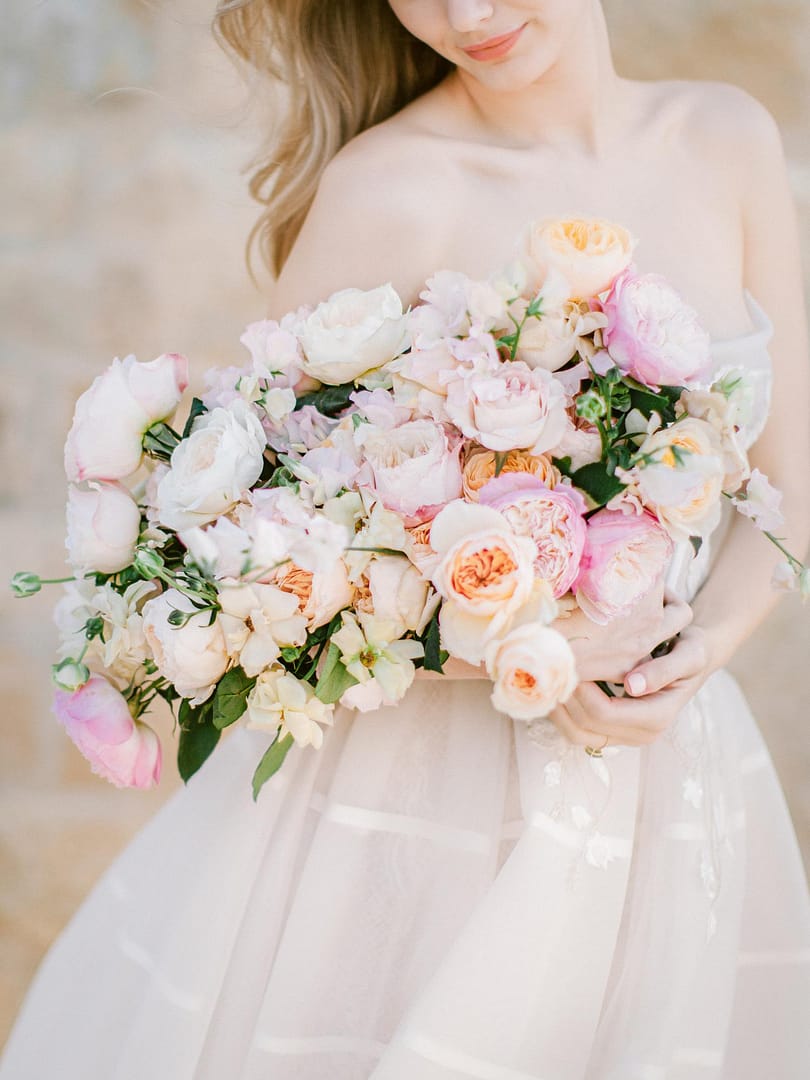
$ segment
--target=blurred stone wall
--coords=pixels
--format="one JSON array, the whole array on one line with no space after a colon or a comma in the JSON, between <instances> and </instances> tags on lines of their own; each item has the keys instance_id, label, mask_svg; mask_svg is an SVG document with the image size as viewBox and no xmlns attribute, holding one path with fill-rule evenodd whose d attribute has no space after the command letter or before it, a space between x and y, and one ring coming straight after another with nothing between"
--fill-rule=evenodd
<instances>
[{"instance_id":1,"label":"blurred stone wall","mask_svg":"<svg viewBox=\"0 0 810 1080\"><path fill-rule=\"evenodd\" d=\"M0 49L0 177L0 273L2 277L2 392L0 396L0 578L24 567L60 575L62 563L64 485L60 453L76 396L115 354L149 359L166 350L186 353L198 374L211 365L235 362L242 326L264 313L265 280L256 290L245 272L242 247L254 216L243 173L261 126L261 113L209 35L213 0L6 0ZM168 752L161 788L151 793L120 792L94 777L50 716L49 670L56 637L49 618L53 594L16 602L0 589L0 659L4 700L0 803L0 1038L6 1030L39 958L111 858L177 786L167 716L158 721ZM669 0L661 5L635 0L611 0L607 5L621 71L643 77L681 76L731 80L759 95L780 120L790 156L804 235L810 241L810 102L802 43L810 39L810 5L804 0ZM810 851L810 752L803 722L810 713L810 612L787 600L744 649L734 664L773 752L806 853Z\"/></svg>"}]
</instances>

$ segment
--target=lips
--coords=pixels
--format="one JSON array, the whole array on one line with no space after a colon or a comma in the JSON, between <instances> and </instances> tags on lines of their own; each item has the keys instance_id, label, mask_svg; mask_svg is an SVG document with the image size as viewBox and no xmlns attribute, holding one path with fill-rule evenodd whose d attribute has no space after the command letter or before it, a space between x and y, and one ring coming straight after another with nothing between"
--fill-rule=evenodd
<instances>
[{"instance_id":1,"label":"lips","mask_svg":"<svg viewBox=\"0 0 810 1080\"><path fill-rule=\"evenodd\" d=\"M505 34L493 37L474 46L466 47L462 50L475 59L485 59L505 54L518 39L526 24L523 25Z\"/></svg>"}]
</instances>

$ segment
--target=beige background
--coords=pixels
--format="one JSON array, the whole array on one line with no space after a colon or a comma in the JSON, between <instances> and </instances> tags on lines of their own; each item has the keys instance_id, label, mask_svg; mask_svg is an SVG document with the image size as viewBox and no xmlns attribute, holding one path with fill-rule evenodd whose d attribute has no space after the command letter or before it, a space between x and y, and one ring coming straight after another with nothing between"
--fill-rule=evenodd
<instances>
[{"instance_id":1,"label":"beige background","mask_svg":"<svg viewBox=\"0 0 810 1080\"><path fill-rule=\"evenodd\" d=\"M0 72L2 266L2 392L0 396L0 526L3 580L22 567L61 573L64 488L60 451L76 395L113 356L133 352L144 361L166 350L187 353L198 375L209 366L237 361L241 327L264 313L262 296L248 279L241 255L253 214L241 173L261 125L261 110L249 105L236 77L209 37L212 0L6 0ZM119 792L93 776L50 716L49 666L56 637L49 618L54 594L16 602L0 591L0 682L4 696L0 807L0 1038L4 1034L39 958L110 859L178 785L165 716L159 724L168 748L164 782L152 793ZM810 77L801 45L810 39L810 3L769 0L612 0L607 4L620 70L643 77L677 76L722 79L747 87L773 110L783 130L799 205L806 252L810 250ZM756 712L780 772L806 857L810 860L810 749L804 725L810 713L810 610L788 599L742 651L733 665Z\"/></svg>"}]
</instances>

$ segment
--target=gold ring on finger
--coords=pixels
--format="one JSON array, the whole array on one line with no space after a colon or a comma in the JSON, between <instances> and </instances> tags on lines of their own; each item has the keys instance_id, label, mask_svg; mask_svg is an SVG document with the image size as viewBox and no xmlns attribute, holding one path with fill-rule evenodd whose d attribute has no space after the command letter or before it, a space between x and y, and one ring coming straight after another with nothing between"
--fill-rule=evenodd
<instances>
[{"instance_id":1,"label":"gold ring on finger","mask_svg":"<svg viewBox=\"0 0 810 1080\"><path fill-rule=\"evenodd\" d=\"M607 735L602 746L598 748L594 748L590 746L585 746L585 751L591 758L601 758L603 755L603 750L607 747L609 740L609 735Z\"/></svg>"}]
</instances>

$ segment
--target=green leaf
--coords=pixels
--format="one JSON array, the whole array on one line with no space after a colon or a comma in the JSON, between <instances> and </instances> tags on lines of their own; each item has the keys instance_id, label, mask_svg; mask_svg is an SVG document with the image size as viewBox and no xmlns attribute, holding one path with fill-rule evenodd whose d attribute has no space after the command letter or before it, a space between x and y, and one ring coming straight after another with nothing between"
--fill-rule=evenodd
<instances>
[{"instance_id":1,"label":"green leaf","mask_svg":"<svg viewBox=\"0 0 810 1080\"><path fill-rule=\"evenodd\" d=\"M188 700L184 699L181 703L178 715L180 731L177 760L180 775L185 784L196 773L213 751L219 740L221 732L212 722L213 706L210 700L195 708L189 705Z\"/></svg>"},{"instance_id":2,"label":"green leaf","mask_svg":"<svg viewBox=\"0 0 810 1080\"><path fill-rule=\"evenodd\" d=\"M570 477L572 474L571 468L572 464L572 460L570 456L568 456L561 458L552 458L552 462L564 476Z\"/></svg>"},{"instance_id":3,"label":"green leaf","mask_svg":"<svg viewBox=\"0 0 810 1080\"><path fill-rule=\"evenodd\" d=\"M584 466L572 474L571 478L574 485L587 493L596 502L601 505L605 505L612 498L624 490L625 485L614 476L609 473L605 465L601 462L595 462Z\"/></svg>"},{"instance_id":4,"label":"green leaf","mask_svg":"<svg viewBox=\"0 0 810 1080\"><path fill-rule=\"evenodd\" d=\"M288 733L283 739L279 740L278 735L263 756L255 770L252 782L253 798L255 802L263 785L278 771L294 741L292 735Z\"/></svg>"},{"instance_id":5,"label":"green leaf","mask_svg":"<svg viewBox=\"0 0 810 1080\"><path fill-rule=\"evenodd\" d=\"M189 414L182 432L181 438L185 439L190 436L194 422L198 417L204 414L208 411L206 407L199 398L194 397L192 401Z\"/></svg>"},{"instance_id":6,"label":"green leaf","mask_svg":"<svg viewBox=\"0 0 810 1080\"><path fill-rule=\"evenodd\" d=\"M318 390L303 395L296 400L295 410L299 410L305 405L311 405L324 415L333 417L347 407L350 403L350 394L354 392L356 388L353 382L336 386L325 386Z\"/></svg>"},{"instance_id":7,"label":"green leaf","mask_svg":"<svg viewBox=\"0 0 810 1080\"><path fill-rule=\"evenodd\" d=\"M346 689L356 684L358 680L348 672L341 660L341 653L339 647L333 643L329 646L323 670L315 687L315 695L326 704L337 702Z\"/></svg>"},{"instance_id":8,"label":"green leaf","mask_svg":"<svg viewBox=\"0 0 810 1080\"><path fill-rule=\"evenodd\" d=\"M423 668L427 670L443 673L442 651L440 645L439 613L437 609L430 621L423 636L424 652Z\"/></svg>"},{"instance_id":9,"label":"green leaf","mask_svg":"<svg viewBox=\"0 0 810 1080\"><path fill-rule=\"evenodd\" d=\"M216 728L221 730L237 721L245 712L247 705L247 698L256 683L256 678L247 676L242 668L237 666L226 673L220 681L213 699L213 723Z\"/></svg>"}]
</instances>

